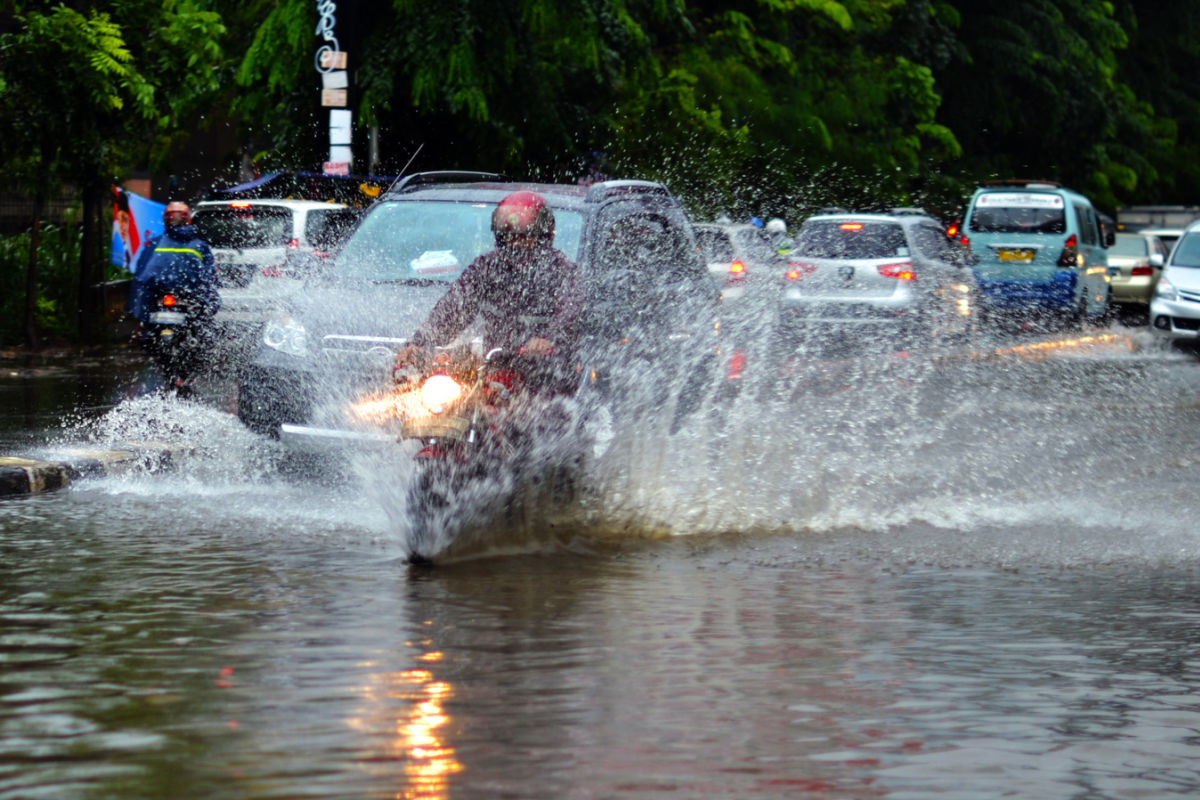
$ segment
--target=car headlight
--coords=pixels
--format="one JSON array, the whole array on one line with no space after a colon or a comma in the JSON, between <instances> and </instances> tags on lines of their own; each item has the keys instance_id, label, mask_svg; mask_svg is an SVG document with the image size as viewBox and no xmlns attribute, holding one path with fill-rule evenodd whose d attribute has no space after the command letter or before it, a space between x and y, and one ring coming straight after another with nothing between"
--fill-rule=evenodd
<instances>
[{"instance_id":1,"label":"car headlight","mask_svg":"<svg viewBox=\"0 0 1200 800\"><path fill-rule=\"evenodd\" d=\"M420 396L422 404L433 414L441 414L451 404L463 395L464 387L451 376L438 374L431 376L424 381L420 388Z\"/></svg>"},{"instance_id":2,"label":"car headlight","mask_svg":"<svg viewBox=\"0 0 1200 800\"><path fill-rule=\"evenodd\" d=\"M307 337L304 327L289 316L281 315L268 321L263 329L262 340L266 346L292 356L304 358L307 354Z\"/></svg>"},{"instance_id":3,"label":"car headlight","mask_svg":"<svg viewBox=\"0 0 1200 800\"><path fill-rule=\"evenodd\" d=\"M1178 300L1178 290L1163 276L1158 282L1156 290L1156 296L1165 301L1174 301Z\"/></svg>"}]
</instances>

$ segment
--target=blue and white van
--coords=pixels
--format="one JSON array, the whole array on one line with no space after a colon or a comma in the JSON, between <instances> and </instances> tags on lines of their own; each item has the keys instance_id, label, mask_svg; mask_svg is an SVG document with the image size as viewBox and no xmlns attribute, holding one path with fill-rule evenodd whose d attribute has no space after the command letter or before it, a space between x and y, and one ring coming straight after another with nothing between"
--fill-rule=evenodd
<instances>
[{"instance_id":1,"label":"blue and white van","mask_svg":"<svg viewBox=\"0 0 1200 800\"><path fill-rule=\"evenodd\" d=\"M974 267L980 290L980 303L986 316L1018 322L1048 316L1075 324L1106 319L1111 302L1105 239L1113 235L1104 233L1095 208L1087 197L1055 183L1042 181L997 181L984 184L976 190L968 206L962 236L978 260Z\"/></svg>"}]
</instances>

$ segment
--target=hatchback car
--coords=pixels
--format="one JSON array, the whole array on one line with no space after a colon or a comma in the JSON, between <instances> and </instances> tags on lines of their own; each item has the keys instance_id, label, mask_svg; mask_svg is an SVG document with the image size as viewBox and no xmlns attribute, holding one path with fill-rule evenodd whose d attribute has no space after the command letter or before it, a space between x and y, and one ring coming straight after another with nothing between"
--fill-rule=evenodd
<instances>
[{"instance_id":1,"label":"hatchback car","mask_svg":"<svg viewBox=\"0 0 1200 800\"><path fill-rule=\"evenodd\" d=\"M941 223L927 214L912 211L888 214L858 213L828 213L809 217L799 228L783 280L781 322L785 333L798 331L813 337L827 336L832 331L851 332L864 340L902 349L934 342L969 341L975 333L978 290L970 267L971 255L948 238Z\"/></svg>"},{"instance_id":2,"label":"hatchback car","mask_svg":"<svg viewBox=\"0 0 1200 800\"><path fill-rule=\"evenodd\" d=\"M200 234L211 246L222 286L247 286L255 276L281 277L288 273L297 255L327 256L341 238L347 227L347 217L337 210L347 208L343 203L302 200L274 199L242 199L229 201L204 201L197 204L192 218Z\"/></svg>"},{"instance_id":3,"label":"hatchback car","mask_svg":"<svg viewBox=\"0 0 1200 800\"><path fill-rule=\"evenodd\" d=\"M1188 227L1173 249L1159 277L1155 291L1150 303L1151 330L1160 337L1173 342L1184 343L1200 343L1200 221Z\"/></svg>"},{"instance_id":4,"label":"hatchback car","mask_svg":"<svg viewBox=\"0 0 1200 800\"><path fill-rule=\"evenodd\" d=\"M1049 181L992 181L975 190L967 208L964 238L979 261L974 268L980 287L983 312L990 318L1019 322L1052 319L1078 325L1087 320L1101 322L1109 311L1109 284L1106 245L1097 212L1087 197Z\"/></svg>"},{"instance_id":5,"label":"hatchback car","mask_svg":"<svg viewBox=\"0 0 1200 800\"><path fill-rule=\"evenodd\" d=\"M303 444L322 438L312 425L316 404L384 385L390 378L395 354L464 269L495 244L490 221L496 204L512 191L537 191L554 211L556 247L578 264L584 277L585 307L582 322L585 349L597 374L613 363L655 363L664 370L641 376L644 381L669 380L679 366L693 357L714 361L718 326L718 294L699 257L692 225L680 203L660 183L632 180L603 181L590 185L517 183L495 173L419 173L401 180L373 205L328 268L309 280L264 327L262 337L239 381L238 416L250 429Z\"/></svg>"},{"instance_id":6,"label":"hatchback car","mask_svg":"<svg viewBox=\"0 0 1200 800\"><path fill-rule=\"evenodd\" d=\"M1156 235L1141 233L1117 233L1114 242L1108 250L1108 258L1112 303L1118 307L1125 306L1139 307L1144 311L1152 296L1161 270L1165 263L1170 251Z\"/></svg>"}]
</instances>

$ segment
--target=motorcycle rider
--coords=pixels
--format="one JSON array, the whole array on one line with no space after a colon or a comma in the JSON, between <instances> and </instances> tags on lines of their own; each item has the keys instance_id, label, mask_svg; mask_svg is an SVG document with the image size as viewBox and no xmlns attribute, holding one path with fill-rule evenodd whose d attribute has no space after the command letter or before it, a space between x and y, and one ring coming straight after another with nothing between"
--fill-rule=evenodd
<instances>
[{"instance_id":1,"label":"motorcycle rider","mask_svg":"<svg viewBox=\"0 0 1200 800\"><path fill-rule=\"evenodd\" d=\"M783 219L777 217L771 219L766 223L765 230L778 253L787 255L794 246L794 242L788 235L786 224Z\"/></svg>"},{"instance_id":2,"label":"motorcycle rider","mask_svg":"<svg viewBox=\"0 0 1200 800\"><path fill-rule=\"evenodd\" d=\"M542 365L534 385L544 391L567 392L573 387L575 356L579 331L581 280L579 267L553 245L555 229L554 214L539 193L519 190L504 197L493 211L491 225L497 248L477 257L454 282L404 348L396 354L396 369L419 365L434 346L448 344L479 315L485 321L484 349L501 348L508 353L519 353L536 358Z\"/></svg>"},{"instance_id":3,"label":"motorcycle rider","mask_svg":"<svg viewBox=\"0 0 1200 800\"><path fill-rule=\"evenodd\" d=\"M214 259L210 246L201 238L193 225L190 207L182 201L168 202L163 212L164 230L161 236L145 245L137 261L126 309L143 327L141 342L148 344L145 328L161 296L167 292L186 295L189 300L189 325L193 328L191 333L199 344L195 346L198 356L213 339L213 318L221 306Z\"/></svg>"}]
</instances>

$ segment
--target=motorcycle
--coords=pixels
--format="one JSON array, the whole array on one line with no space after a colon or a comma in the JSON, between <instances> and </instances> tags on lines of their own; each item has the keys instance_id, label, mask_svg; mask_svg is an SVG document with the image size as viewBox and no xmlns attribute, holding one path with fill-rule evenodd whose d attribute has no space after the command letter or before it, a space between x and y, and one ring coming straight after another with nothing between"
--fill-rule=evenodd
<instances>
[{"instance_id":1,"label":"motorcycle","mask_svg":"<svg viewBox=\"0 0 1200 800\"><path fill-rule=\"evenodd\" d=\"M212 314L206 306L187 293L170 289L156 289L152 309L140 331L140 344L159 368L171 389L185 394L190 391L190 382L207 363L215 340Z\"/></svg>"},{"instance_id":2,"label":"motorcycle","mask_svg":"<svg viewBox=\"0 0 1200 800\"><path fill-rule=\"evenodd\" d=\"M522 509L562 507L575 497L583 450L573 402L559 393L542 391L560 379L545 360L496 349L481 357L466 348L446 348L422 366L396 372L394 388L361 397L349 407L355 422L385 427L412 456L413 470L406 499L410 526L407 545L409 563L423 566L446 560L498 542L497 531L517 522Z\"/></svg>"}]
</instances>

